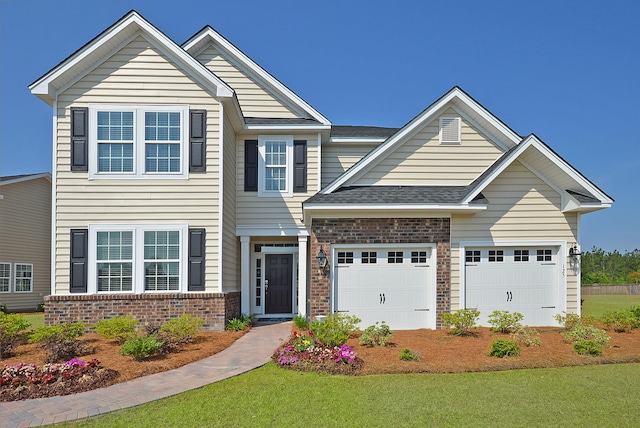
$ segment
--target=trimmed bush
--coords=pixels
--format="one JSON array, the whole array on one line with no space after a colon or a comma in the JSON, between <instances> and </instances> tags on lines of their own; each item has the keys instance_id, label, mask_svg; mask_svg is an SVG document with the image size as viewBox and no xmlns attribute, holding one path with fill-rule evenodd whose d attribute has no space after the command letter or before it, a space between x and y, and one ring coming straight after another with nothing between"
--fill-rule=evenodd
<instances>
[{"instance_id":1,"label":"trimmed bush","mask_svg":"<svg viewBox=\"0 0 640 428\"><path fill-rule=\"evenodd\" d=\"M560 314L556 314L554 317L558 323L568 330L572 329L576 325L593 326L595 323L595 318L591 316L582 317L576 314L568 313L564 313L564 315Z\"/></svg>"},{"instance_id":2,"label":"trimmed bush","mask_svg":"<svg viewBox=\"0 0 640 428\"><path fill-rule=\"evenodd\" d=\"M441 316L445 328L451 328L450 334L462 336L479 336L476 332L471 331L472 329L477 327L477 321L480 315L479 311L475 309L462 309L452 313L443 313Z\"/></svg>"},{"instance_id":3,"label":"trimmed bush","mask_svg":"<svg viewBox=\"0 0 640 428\"><path fill-rule=\"evenodd\" d=\"M498 339L492 342L491 349L488 355L500 358L511 356L520 356L520 346L516 341L507 339Z\"/></svg>"},{"instance_id":4,"label":"trimmed bush","mask_svg":"<svg viewBox=\"0 0 640 428\"><path fill-rule=\"evenodd\" d=\"M225 328L226 330L235 331L240 331L245 329L249 327L253 324L253 318L249 315L242 315L238 318L229 319Z\"/></svg>"},{"instance_id":5,"label":"trimmed bush","mask_svg":"<svg viewBox=\"0 0 640 428\"><path fill-rule=\"evenodd\" d=\"M393 336L393 332L383 320L381 323L377 322L373 325L366 328L360 338L360 345L377 346L386 346L389 339Z\"/></svg>"},{"instance_id":6,"label":"trimmed bush","mask_svg":"<svg viewBox=\"0 0 640 428\"><path fill-rule=\"evenodd\" d=\"M522 321L523 317L522 313L515 312L503 311L495 310L489 315L488 320L492 327L491 328L493 331L498 332L505 334L509 334L511 331L519 329L521 326L520 321Z\"/></svg>"},{"instance_id":7,"label":"trimmed bush","mask_svg":"<svg viewBox=\"0 0 640 428\"><path fill-rule=\"evenodd\" d=\"M48 353L45 362L51 362L65 361L91 351L86 343L78 340L84 333L86 327L84 323L80 322L74 323L65 323L53 326L44 326L39 328L33 332L29 340L30 343L40 343Z\"/></svg>"},{"instance_id":8,"label":"trimmed bush","mask_svg":"<svg viewBox=\"0 0 640 428\"><path fill-rule=\"evenodd\" d=\"M18 314L5 314L4 312L0 312L0 358L3 358L9 355L18 342L23 338L25 332L31 325L26 318Z\"/></svg>"},{"instance_id":9,"label":"trimmed bush","mask_svg":"<svg viewBox=\"0 0 640 428\"><path fill-rule=\"evenodd\" d=\"M415 352L407 348L404 348L400 353L399 358L400 360L405 361L419 361L420 359L419 355Z\"/></svg>"},{"instance_id":10,"label":"trimmed bush","mask_svg":"<svg viewBox=\"0 0 640 428\"><path fill-rule=\"evenodd\" d=\"M125 342L120 350L120 354L124 356L132 356L137 361L142 361L151 357L154 355L163 347L164 343L158 340L157 335L149 335L151 336L142 337L142 336L133 338Z\"/></svg>"},{"instance_id":11,"label":"trimmed bush","mask_svg":"<svg viewBox=\"0 0 640 428\"><path fill-rule=\"evenodd\" d=\"M604 327L608 330L612 330L619 333L624 332L631 330L636 322L636 318L634 317L633 313L628 310L617 310L608 312L603 315L602 320Z\"/></svg>"},{"instance_id":12,"label":"trimmed bush","mask_svg":"<svg viewBox=\"0 0 640 428\"><path fill-rule=\"evenodd\" d=\"M528 347L532 346L537 347L541 345L541 339L538 331L532 328L520 327L510 335L515 340L520 344L523 344Z\"/></svg>"},{"instance_id":13,"label":"trimmed bush","mask_svg":"<svg viewBox=\"0 0 640 428\"><path fill-rule=\"evenodd\" d=\"M95 326L95 331L106 339L116 339L121 344L135 337L136 333L136 326L139 320L133 318L129 316L122 316L98 321Z\"/></svg>"},{"instance_id":14,"label":"trimmed bush","mask_svg":"<svg viewBox=\"0 0 640 428\"><path fill-rule=\"evenodd\" d=\"M603 346L607 344L610 339L610 337L605 330L599 329L593 326L587 326L580 324L576 324L574 327L567 331L561 333L565 340L572 343L582 340L592 340Z\"/></svg>"},{"instance_id":15,"label":"trimmed bush","mask_svg":"<svg viewBox=\"0 0 640 428\"><path fill-rule=\"evenodd\" d=\"M356 330L356 326L361 320L354 316L346 315L339 313L334 313L336 314L327 315L325 321L315 321L310 324L310 328L313 333L315 338L323 345L330 347L340 346L346 343L350 336L351 331Z\"/></svg>"},{"instance_id":16,"label":"trimmed bush","mask_svg":"<svg viewBox=\"0 0 640 428\"><path fill-rule=\"evenodd\" d=\"M603 345L594 340L581 339L573 343L573 347L575 352L581 355L601 356L603 353Z\"/></svg>"},{"instance_id":17,"label":"trimmed bush","mask_svg":"<svg viewBox=\"0 0 640 428\"><path fill-rule=\"evenodd\" d=\"M188 314L184 314L180 317L169 320L168 322L161 326L159 336L162 341L169 347L174 347L184 343L191 342L200 330L201 331L205 321L200 318L192 316Z\"/></svg>"}]
</instances>

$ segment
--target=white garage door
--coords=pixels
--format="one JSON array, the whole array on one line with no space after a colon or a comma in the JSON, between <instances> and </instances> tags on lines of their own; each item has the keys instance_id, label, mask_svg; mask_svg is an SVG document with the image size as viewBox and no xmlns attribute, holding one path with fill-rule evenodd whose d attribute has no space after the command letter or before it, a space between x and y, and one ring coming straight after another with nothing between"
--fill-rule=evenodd
<instances>
[{"instance_id":1,"label":"white garage door","mask_svg":"<svg viewBox=\"0 0 640 428\"><path fill-rule=\"evenodd\" d=\"M486 326L488 315L495 310L518 312L524 315L522 323L531 326L543 326L558 325L552 316L563 311L559 306L559 276L558 247L529 247L517 248L507 247L473 248L466 247L465 251L466 307L478 309L481 313L480 324Z\"/></svg>"},{"instance_id":2,"label":"white garage door","mask_svg":"<svg viewBox=\"0 0 640 428\"><path fill-rule=\"evenodd\" d=\"M435 296L433 274L435 270L435 264L432 260L432 249L428 247L406 247L373 246L365 248L334 248L333 267L334 289L334 311L357 316L362 320L359 327L364 328L378 322L384 321L394 330L425 328L435 328Z\"/></svg>"}]
</instances>

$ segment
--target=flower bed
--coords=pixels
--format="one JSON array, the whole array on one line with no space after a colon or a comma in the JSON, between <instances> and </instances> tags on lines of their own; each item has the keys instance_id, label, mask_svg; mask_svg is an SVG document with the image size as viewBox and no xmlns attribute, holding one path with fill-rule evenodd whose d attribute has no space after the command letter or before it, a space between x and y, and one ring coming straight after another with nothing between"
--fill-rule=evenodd
<instances>
[{"instance_id":1,"label":"flower bed","mask_svg":"<svg viewBox=\"0 0 640 428\"><path fill-rule=\"evenodd\" d=\"M0 376L0 401L7 401L63 395L90 390L108 384L119 375L116 371L102 367L97 359L93 359L86 362L80 359L74 358L66 362L58 364L52 363L40 367L34 364L21 363L11 366L5 364Z\"/></svg>"},{"instance_id":2,"label":"flower bed","mask_svg":"<svg viewBox=\"0 0 640 428\"><path fill-rule=\"evenodd\" d=\"M272 356L272 360L281 367L301 371L326 372L336 374L355 374L363 367L364 363L362 359L358 358L352 346L348 345L334 346L336 347L325 346L316 339L311 331L296 331L277 349Z\"/></svg>"}]
</instances>

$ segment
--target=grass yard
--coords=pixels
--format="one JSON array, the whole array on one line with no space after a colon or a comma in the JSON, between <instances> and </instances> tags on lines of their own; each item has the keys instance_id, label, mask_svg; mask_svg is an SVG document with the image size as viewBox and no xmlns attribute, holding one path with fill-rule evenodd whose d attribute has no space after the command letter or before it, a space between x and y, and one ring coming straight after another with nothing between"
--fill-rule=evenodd
<instances>
[{"instance_id":1,"label":"grass yard","mask_svg":"<svg viewBox=\"0 0 640 428\"><path fill-rule=\"evenodd\" d=\"M44 326L44 313L42 312L29 312L25 313L18 313L21 315L31 324L30 329L34 330L40 327Z\"/></svg>"},{"instance_id":2,"label":"grass yard","mask_svg":"<svg viewBox=\"0 0 640 428\"><path fill-rule=\"evenodd\" d=\"M582 315L600 317L605 313L610 311L626 309L633 305L640 305L640 295L583 295L584 302L582 305Z\"/></svg>"},{"instance_id":3,"label":"grass yard","mask_svg":"<svg viewBox=\"0 0 640 428\"><path fill-rule=\"evenodd\" d=\"M75 427L264 427L297 426L320 427L368 426L377 427L471 426L476 427L511 426L544 427L552 426L573 427L595 426L604 427L640 427L640 407L638 403L640 384L637 380L640 364L627 364L443 375L419 374L352 377L325 375L284 370L270 363L264 367L224 381L166 399L96 418L63 425Z\"/></svg>"}]
</instances>

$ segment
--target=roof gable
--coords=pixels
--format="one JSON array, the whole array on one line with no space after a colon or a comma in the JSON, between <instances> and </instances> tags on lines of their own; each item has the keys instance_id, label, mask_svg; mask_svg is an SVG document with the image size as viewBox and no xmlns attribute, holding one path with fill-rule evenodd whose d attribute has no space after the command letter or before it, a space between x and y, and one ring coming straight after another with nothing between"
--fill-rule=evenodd
<instances>
[{"instance_id":1,"label":"roof gable","mask_svg":"<svg viewBox=\"0 0 640 428\"><path fill-rule=\"evenodd\" d=\"M266 94L273 97L285 106L301 113L301 116L305 116L325 125L329 125L331 122L306 102L260 66L211 27L207 25L182 45L185 50L195 57L212 45L224 58L228 62L235 67L258 86L264 89ZM243 101L240 88L237 97L242 106Z\"/></svg>"},{"instance_id":2,"label":"roof gable","mask_svg":"<svg viewBox=\"0 0 640 428\"><path fill-rule=\"evenodd\" d=\"M12 184L36 179L45 178L49 181L51 181L51 174L47 172L43 173L29 174L25 174L10 176L6 176L0 177L0 186Z\"/></svg>"},{"instance_id":3,"label":"roof gable","mask_svg":"<svg viewBox=\"0 0 640 428\"><path fill-rule=\"evenodd\" d=\"M365 172L374 165L392 153L407 141L426 125L435 120L449 108L453 108L466 121L473 124L484 135L504 152L517 144L522 139L512 130L457 86L448 92L401 128L394 134L355 165L323 189L322 193L330 193L342 186L352 185L360 174Z\"/></svg>"},{"instance_id":4,"label":"roof gable","mask_svg":"<svg viewBox=\"0 0 640 428\"><path fill-rule=\"evenodd\" d=\"M160 51L185 70L211 92L215 97L233 97L233 91L230 87L201 64L163 33L143 18L140 14L132 10L122 18L97 36L29 86L30 91L51 105L57 94L99 65L110 53L116 51L140 33Z\"/></svg>"}]
</instances>

